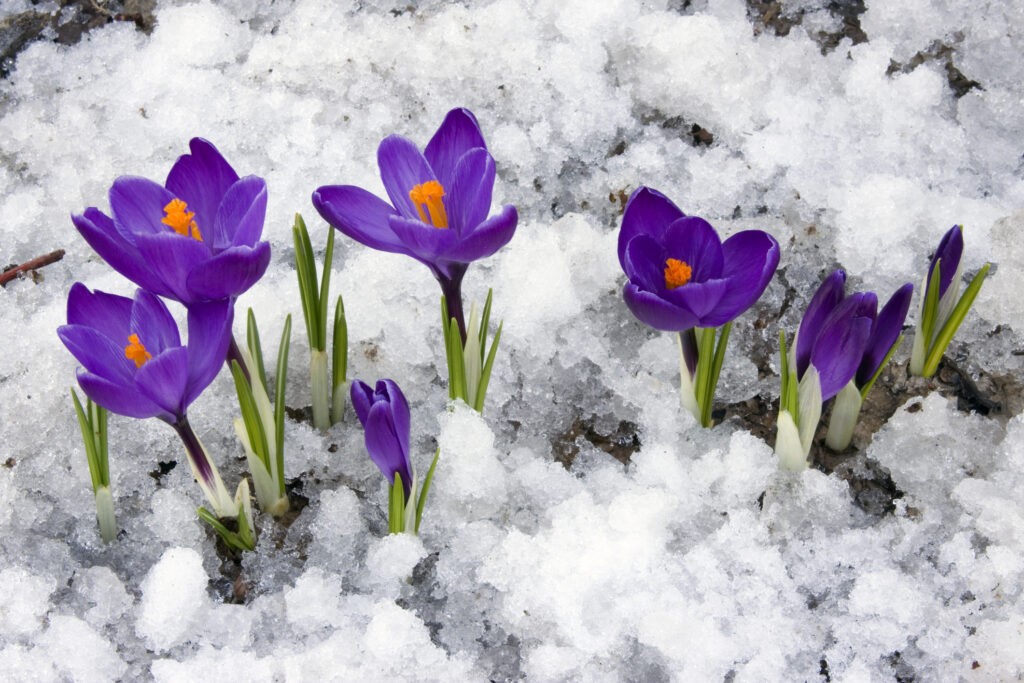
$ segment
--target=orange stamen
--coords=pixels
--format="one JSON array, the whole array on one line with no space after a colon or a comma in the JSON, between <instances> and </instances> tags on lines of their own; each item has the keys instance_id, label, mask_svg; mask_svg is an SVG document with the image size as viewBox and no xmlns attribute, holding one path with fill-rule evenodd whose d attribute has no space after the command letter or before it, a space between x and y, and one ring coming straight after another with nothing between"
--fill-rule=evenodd
<instances>
[{"instance_id":1,"label":"orange stamen","mask_svg":"<svg viewBox=\"0 0 1024 683\"><path fill-rule=\"evenodd\" d=\"M674 289L685 284L690 280L692 273L692 269L686 262L668 257L664 270L665 282L667 289Z\"/></svg>"},{"instance_id":2,"label":"orange stamen","mask_svg":"<svg viewBox=\"0 0 1024 683\"><path fill-rule=\"evenodd\" d=\"M125 348L125 356L136 364L136 368L141 368L144 363L152 358L151 354L147 351L140 341L137 334L131 334L129 337L130 344Z\"/></svg>"},{"instance_id":3,"label":"orange stamen","mask_svg":"<svg viewBox=\"0 0 1024 683\"><path fill-rule=\"evenodd\" d=\"M445 207L442 198L446 195L439 181L429 181L425 183L416 185L408 194L415 205L422 221L432 225L437 228L448 228L448 221ZM429 211L429 220L427 214Z\"/></svg>"},{"instance_id":4,"label":"orange stamen","mask_svg":"<svg viewBox=\"0 0 1024 683\"><path fill-rule=\"evenodd\" d=\"M163 224L167 225L181 235L188 235L199 241L203 241L195 221L193 220L194 212L187 211L187 203L177 198L167 204L163 209L166 215L162 220Z\"/></svg>"}]
</instances>

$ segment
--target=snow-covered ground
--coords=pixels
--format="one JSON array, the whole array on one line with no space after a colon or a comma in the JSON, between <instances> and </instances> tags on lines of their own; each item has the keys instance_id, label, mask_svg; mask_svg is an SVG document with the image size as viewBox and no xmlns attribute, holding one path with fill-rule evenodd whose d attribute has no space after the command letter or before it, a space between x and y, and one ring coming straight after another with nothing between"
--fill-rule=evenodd
<instances>
[{"instance_id":1,"label":"snow-covered ground","mask_svg":"<svg viewBox=\"0 0 1024 683\"><path fill-rule=\"evenodd\" d=\"M0 262L17 264L61 247L65 259L1 290L0 424L0 677L9 680L271 680L1006 681L1024 676L1024 419L1019 415L1024 359L1024 6L1014 0L974 3L937 0L752 3L724 0L407 3L316 0L160 1L150 36L124 20L90 31L73 47L41 39L22 52L0 88ZM309 199L316 186L349 182L381 193L375 146L395 132L424 143L455 105L475 111L499 168L494 201L519 206L518 234L499 254L470 268L463 293L479 302L491 285L504 330L484 415L447 405L436 284L422 265L339 238L332 286L346 297L352 378L395 378L411 401L417 466L424 471L437 443L442 453L420 536L386 536L386 491L353 414L323 437L307 424L288 421L285 464L300 512L289 527L262 516L257 550L233 561L194 515L201 500L173 431L160 422L111 417L111 468L120 539L108 547L100 542L83 448L68 393L76 364L55 335L72 282L128 295L133 287L102 263L75 232L68 214L105 203L108 186L121 173L161 179L194 135L212 140L240 173L265 176L271 197L265 233L275 251L268 274L238 304L255 310L266 340L279 336L286 313L301 316L290 229L294 212L303 213L319 246L327 234ZM750 431L741 413L778 396L776 335L794 331L809 296L827 271L843 266L855 286L886 296L904 281L918 283L938 238L954 223L963 223L967 274L991 260L994 270L947 356L981 387L1003 386L1004 405L982 416L934 390L906 400L874 435L859 433L844 472L780 473L770 443ZM718 400L731 406L724 423L705 431L679 405L676 341L633 320L622 301L615 235L625 197L640 184L655 187L726 234L749 228L769 230L782 245L781 267L763 299L735 325ZM238 407L224 372L189 411L193 423L230 483L245 469L230 422ZM306 337L295 319L287 403L309 405ZM1 14L55 6L7 0ZM883 480L868 505L859 485Z\"/></svg>"}]
</instances>

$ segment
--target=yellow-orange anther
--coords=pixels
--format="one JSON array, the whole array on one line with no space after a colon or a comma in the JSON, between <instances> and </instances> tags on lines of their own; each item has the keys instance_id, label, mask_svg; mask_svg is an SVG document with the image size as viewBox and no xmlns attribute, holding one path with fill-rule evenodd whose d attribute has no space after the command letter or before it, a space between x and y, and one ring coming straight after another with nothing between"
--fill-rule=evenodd
<instances>
[{"instance_id":1,"label":"yellow-orange anther","mask_svg":"<svg viewBox=\"0 0 1024 683\"><path fill-rule=\"evenodd\" d=\"M686 284L690 280L692 273L691 267L686 262L671 258L667 258L664 270L665 281L667 289L673 289Z\"/></svg>"},{"instance_id":2,"label":"yellow-orange anther","mask_svg":"<svg viewBox=\"0 0 1024 683\"><path fill-rule=\"evenodd\" d=\"M162 220L163 224L167 225L173 229L180 235L189 235L199 241L203 241L195 221L193 220L194 212L187 211L187 203L177 198L167 204L163 209L166 215Z\"/></svg>"},{"instance_id":3,"label":"yellow-orange anther","mask_svg":"<svg viewBox=\"0 0 1024 683\"><path fill-rule=\"evenodd\" d=\"M439 181L429 181L422 184L416 185L409 193L410 198L415 205L422 221L430 224L437 228L448 228L448 221L443 199L445 193ZM429 211L429 220L427 214Z\"/></svg>"},{"instance_id":4,"label":"yellow-orange anther","mask_svg":"<svg viewBox=\"0 0 1024 683\"><path fill-rule=\"evenodd\" d=\"M140 341L137 334L131 334L129 337L129 344L125 349L125 356L136 364L136 368L140 368L148 360L152 358L151 354L147 351Z\"/></svg>"}]
</instances>

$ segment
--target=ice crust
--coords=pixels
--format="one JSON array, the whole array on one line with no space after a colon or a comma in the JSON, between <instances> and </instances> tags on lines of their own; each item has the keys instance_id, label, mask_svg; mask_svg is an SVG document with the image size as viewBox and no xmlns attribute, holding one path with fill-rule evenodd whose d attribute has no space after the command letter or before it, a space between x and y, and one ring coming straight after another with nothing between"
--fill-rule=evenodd
<instances>
[{"instance_id":1,"label":"ice crust","mask_svg":"<svg viewBox=\"0 0 1024 683\"><path fill-rule=\"evenodd\" d=\"M920 276L943 231L963 222L968 276L990 260L994 269L949 353L963 368L1021 380L1024 87L1024 5L1008 0L975 7L949 0L867 1L855 18L867 41L823 39L847 26L835 2L786 0L778 16L797 23L783 37L739 0L420 3L241 0L159 3L151 36L120 20L90 32L74 47L40 40L22 52L0 88L0 257L14 264L62 247L65 259L0 290L5 349L0 356L0 444L0 671L14 680L518 680L940 680L1011 680L1024 676L1024 417L969 414L939 394L908 400L875 435L865 453L902 494L887 515L870 514L837 475L779 473L771 447L732 420L705 431L679 405L676 341L635 322L622 301L616 230L625 198L639 185L654 186L728 235L749 228L770 230L782 245L781 269L762 300L736 323L718 396L724 404L777 396L778 377L758 377L761 356L774 370L778 328L792 332L822 275L843 266L853 287L887 294ZM162 178L193 135L213 140L238 171L267 177L272 263L265 278L237 302L236 335L251 305L271 356L288 312L294 316L287 405L308 405L307 353L292 257L291 217L302 211L319 253L327 232L308 199L318 184L356 184L383 195L375 160L378 141L394 132L423 144L455 105L475 111L499 168L493 201L519 207L518 234L497 256L471 266L464 285L467 305L494 287L494 313L506 323L483 415L447 405L436 286L426 268L406 257L372 251L339 235L332 291L344 293L350 336L350 378L395 378L410 399L415 466L422 477L437 446L442 450L420 537L386 537L387 486L367 456L354 415L325 435L288 419L286 469L298 515L287 528L261 516L258 548L236 564L217 553L214 535L194 517L201 500L173 431L159 422L110 418L111 472L120 539L108 547L99 538L83 450L68 395L76 364L55 336L72 282L127 295L133 287L101 262L72 228L68 213L107 205L105 193L118 174ZM237 410L230 378L222 374L190 410L191 421L232 487L245 466L229 423ZM628 467L597 446L636 434ZM950 67L980 85L958 93L949 80ZM34 7L19 0L0 7L0 17ZM694 125L714 135L711 145L694 144Z\"/></svg>"}]
</instances>

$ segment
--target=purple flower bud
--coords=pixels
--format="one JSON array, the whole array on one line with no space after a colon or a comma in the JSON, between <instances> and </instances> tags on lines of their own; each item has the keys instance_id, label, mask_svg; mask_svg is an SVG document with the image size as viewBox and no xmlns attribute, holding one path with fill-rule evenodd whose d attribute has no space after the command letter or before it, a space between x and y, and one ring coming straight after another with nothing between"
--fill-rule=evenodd
<instances>
[{"instance_id":1,"label":"purple flower bud","mask_svg":"<svg viewBox=\"0 0 1024 683\"><path fill-rule=\"evenodd\" d=\"M669 331L680 331L695 327L718 327L734 319L748 308L760 297L774 273L779 261L779 246L775 239L765 232L754 230L742 231L722 242L710 224L698 217L686 216L666 197L653 189L641 187L632 194L627 204L619 235L618 248L620 263L628 278L623 293L626 304L638 319L654 328Z\"/></svg>"},{"instance_id":2,"label":"purple flower bud","mask_svg":"<svg viewBox=\"0 0 1024 683\"><path fill-rule=\"evenodd\" d=\"M406 501L410 498L412 482L412 467L410 459L410 413L407 401L396 383L388 378L377 382L374 390L358 379L351 386L352 405L364 429L366 450L393 487L395 472L401 476Z\"/></svg>"},{"instance_id":3,"label":"purple flower bud","mask_svg":"<svg viewBox=\"0 0 1024 683\"><path fill-rule=\"evenodd\" d=\"M109 194L112 219L93 206L72 217L73 223L89 244L109 265L142 288L185 304L236 297L251 287L265 273L270 257L269 242L260 242L266 208L267 196L265 181L255 176L240 178L212 144L195 137L190 143L191 154L181 156L171 169L164 186L141 177L123 176L115 180Z\"/></svg>"},{"instance_id":4,"label":"purple flower bud","mask_svg":"<svg viewBox=\"0 0 1024 683\"><path fill-rule=\"evenodd\" d=\"M863 387L874 375L900 334L909 309L913 291L913 284L907 283L895 292L879 313L875 320L855 379L858 387Z\"/></svg>"},{"instance_id":5,"label":"purple flower bud","mask_svg":"<svg viewBox=\"0 0 1024 683\"><path fill-rule=\"evenodd\" d=\"M954 225L942 238L931 261L926 282L930 284L931 277L937 263L941 260L938 298L941 299L951 283L960 263L963 250L962 226ZM925 296L929 293L926 289Z\"/></svg>"}]
</instances>

